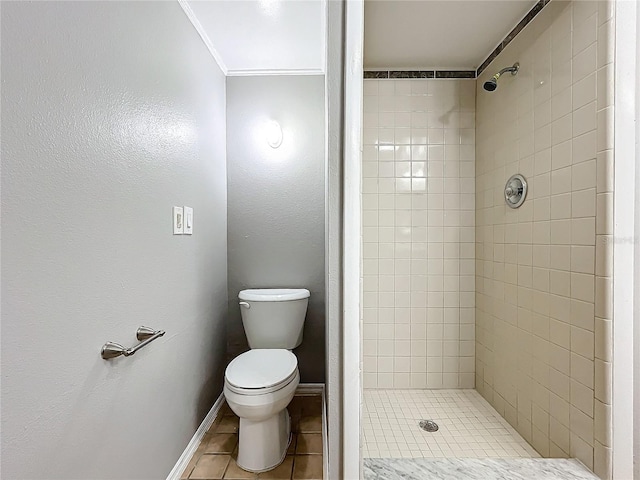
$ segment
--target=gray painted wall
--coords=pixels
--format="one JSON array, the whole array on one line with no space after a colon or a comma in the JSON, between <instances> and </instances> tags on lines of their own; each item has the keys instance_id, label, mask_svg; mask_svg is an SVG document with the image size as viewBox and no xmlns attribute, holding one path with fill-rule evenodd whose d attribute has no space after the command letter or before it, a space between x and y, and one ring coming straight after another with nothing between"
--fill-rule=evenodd
<instances>
[{"instance_id":1,"label":"gray painted wall","mask_svg":"<svg viewBox=\"0 0 640 480\"><path fill-rule=\"evenodd\" d=\"M227 77L228 266L229 294L228 351L231 357L248 349L239 311L237 295L243 288L272 288L277 287L308 288L311 292L302 345L296 349L302 382L325 382L325 163L324 76L262 76L258 77ZM266 142L263 129L268 120L278 121L283 128L283 144L274 150Z\"/></svg>"},{"instance_id":2,"label":"gray painted wall","mask_svg":"<svg viewBox=\"0 0 640 480\"><path fill-rule=\"evenodd\" d=\"M160 479L167 475L221 390L226 340L225 317L227 301L225 118L225 79L177 2L2 2L2 72L2 479ZM131 357L105 362L98 353L108 339L133 346L135 329L142 324L166 330L166 335ZM170 208L174 205L194 207L194 236L172 236Z\"/></svg>"}]
</instances>

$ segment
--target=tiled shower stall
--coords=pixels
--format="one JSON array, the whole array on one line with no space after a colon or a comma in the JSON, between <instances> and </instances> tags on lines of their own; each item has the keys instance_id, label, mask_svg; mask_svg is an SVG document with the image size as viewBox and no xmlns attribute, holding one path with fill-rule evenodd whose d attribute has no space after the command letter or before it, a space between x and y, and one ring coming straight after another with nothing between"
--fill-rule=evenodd
<instances>
[{"instance_id":1,"label":"tiled shower stall","mask_svg":"<svg viewBox=\"0 0 640 480\"><path fill-rule=\"evenodd\" d=\"M538 14L473 78L392 78L395 72L370 73L364 81L364 118L362 168L363 313L364 457L531 456L576 458L602 478L611 478L611 331L613 144L613 21L611 1L541 1ZM510 209L504 201L506 179L519 172L528 180L528 197L519 209ZM444 429L439 443L415 430L418 417L439 412ZM475 421L507 430L521 450L494 446L490 434L473 426ZM505 75L494 93L483 90L483 83L498 70L516 62L521 65L517 76ZM460 403L464 392L451 389L465 389L464 406L459 412L435 407ZM417 77L425 73L399 72L394 77Z\"/></svg>"}]
</instances>

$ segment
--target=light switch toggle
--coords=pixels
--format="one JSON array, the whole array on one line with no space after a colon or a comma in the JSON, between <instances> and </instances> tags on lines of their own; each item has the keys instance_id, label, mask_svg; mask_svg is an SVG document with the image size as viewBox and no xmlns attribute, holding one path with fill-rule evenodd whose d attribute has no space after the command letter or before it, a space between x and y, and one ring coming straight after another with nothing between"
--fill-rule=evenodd
<instances>
[{"instance_id":1,"label":"light switch toggle","mask_svg":"<svg viewBox=\"0 0 640 480\"><path fill-rule=\"evenodd\" d=\"M183 207L184 219L184 226L183 233L186 235L192 235L193 231L193 208L185 206Z\"/></svg>"}]
</instances>

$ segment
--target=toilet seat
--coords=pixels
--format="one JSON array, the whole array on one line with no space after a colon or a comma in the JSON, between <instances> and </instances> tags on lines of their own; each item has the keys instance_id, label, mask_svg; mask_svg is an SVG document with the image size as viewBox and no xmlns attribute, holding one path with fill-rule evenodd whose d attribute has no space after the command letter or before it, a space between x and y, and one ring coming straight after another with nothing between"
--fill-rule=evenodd
<instances>
[{"instance_id":1,"label":"toilet seat","mask_svg":"<svg viewBox=\"0 0 640 480\"><path fill-rule=\"evenodd\" d=\"M296 355L285 349L255 349L246 352L233 359L225 370L225 383L229 390L242 395L261 395L277 391L287 386L298 375Z\"/></svg>"}]
</instances>

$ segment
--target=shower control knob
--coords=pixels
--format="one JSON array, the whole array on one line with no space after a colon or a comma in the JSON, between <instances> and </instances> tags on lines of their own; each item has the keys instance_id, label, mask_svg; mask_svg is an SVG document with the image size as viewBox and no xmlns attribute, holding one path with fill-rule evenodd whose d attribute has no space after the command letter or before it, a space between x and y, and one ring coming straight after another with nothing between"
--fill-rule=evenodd
<instances>
[{"instance_id":1,"label":"shower control knob","mask_svg":"<svg viewBox=\"0 0 640 480\"><path fill-rule=\"evenodd\" d=\"M527 183L525 178L521 174L516 174L509 178L505 186L505 201L510 208L516 208L520 207L526 198L527 190Z\"/></svg>"}]
</instances>

